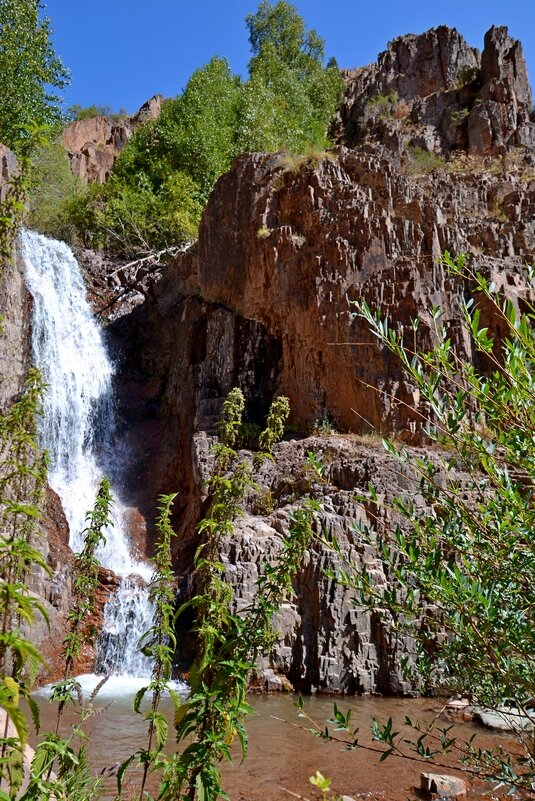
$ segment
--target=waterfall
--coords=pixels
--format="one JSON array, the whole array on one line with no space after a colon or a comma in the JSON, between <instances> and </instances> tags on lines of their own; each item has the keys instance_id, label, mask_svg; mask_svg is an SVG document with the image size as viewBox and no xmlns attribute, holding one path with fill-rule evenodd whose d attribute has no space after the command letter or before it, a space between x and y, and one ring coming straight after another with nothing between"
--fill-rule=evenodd
<instances>
[{"instance_id":1,"label":"waterfall","mask_svg":"<svg viewBox=\"0 0 535 801\"><path fill-rule=\"evenodd\" d=\"M113 386L114 367L99 327L86 300L86 289L78 263L67 245L30 231L21 233L21 250L25 266L26 282L33 299L32 339L33 361L41 371L48 388L43 401L44 413L40 422L40 444L50 455L49 483L61 499L70 530L70 546L76 553L82 549L86 513L92 508L100 479L104 474L110 478L114 500L112 512L113 525L106 532L106 543L99 548L96 555L102 565L114 571L120 578L119 590L106 604L104 612L104 628L100 639L97 658L97 670L143 677L151 674L151 662L139 652L137 645L140 635L151 625L153 610L149 602L147 584L151 574L151 567L131 554L124 516L125 508L121 501L121 480L127 456L121 448L115 425Z\"/></svg>"}]
</instances>

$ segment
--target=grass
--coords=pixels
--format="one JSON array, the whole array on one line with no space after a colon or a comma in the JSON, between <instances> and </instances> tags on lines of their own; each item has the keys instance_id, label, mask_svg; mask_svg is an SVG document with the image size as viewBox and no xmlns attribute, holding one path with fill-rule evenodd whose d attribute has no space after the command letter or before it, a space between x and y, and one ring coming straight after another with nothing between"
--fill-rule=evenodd
<instances>
[{"instance_id":1,"label":"grass","mask_svg":"<svg viewBox=\"0 0 535 801\"><path fill-rule=\"evenodd\" d=\"M427 151L419 147L415 147L408 150L408 159L404 167L404 174L411 176L419 176L426 175L436 170L446 168L446 162L444 158L433 151Z\"/></svg>"},{"instance_id":2,"label":"grass","mask_svg":"<svg viewBox=\"0 0 535 801\"><path fill-rule=\"evenodd\" d=\"M274 168L279 172L272 180L271 187L273 191L278 191L284 187L286 174L296 174L308 169L317 169L321 163L325 161L336 162L338 157L333 153L329 151L316 148L310 148L302 154L297 154L285 152L280 153L276 157Z\"/></svg>"}]
</instances>

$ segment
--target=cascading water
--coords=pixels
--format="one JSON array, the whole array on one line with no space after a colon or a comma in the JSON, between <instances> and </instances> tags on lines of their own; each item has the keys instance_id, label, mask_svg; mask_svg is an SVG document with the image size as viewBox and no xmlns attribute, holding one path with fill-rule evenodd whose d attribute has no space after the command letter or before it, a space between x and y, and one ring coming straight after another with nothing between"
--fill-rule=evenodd
<instances>
[{"instance_id":1,"label":"cascading water","mask_svg":"<svg viewBox=\"0 0 535 801\"><path fill-rule=\"evenodd\" d=\"M82 548L86 512L92 508L100 479L104 474L110 478L115 501L112 513L113 525L106 533L106 542L96 554L101 564L115 572L120 578L119 589L106 605L97 661L97 670L141 677L150 675L151 663L137 648L139 637L151 624L153 611L148 599L147 582L152 571L149 566L131 555L120 497L125 458L115 435L113 384L114 369L99 328L86 301L86 290L78 263L68 246L30 231L21 234L21 247L26 273L26 282L33 299L32 343L34 364L40 368L48 387L44 400L44 412L40 426L41 444L50 454L49 484L60 496L70 529L70 544L75 553Z\"/></svg>"}]
</instances>

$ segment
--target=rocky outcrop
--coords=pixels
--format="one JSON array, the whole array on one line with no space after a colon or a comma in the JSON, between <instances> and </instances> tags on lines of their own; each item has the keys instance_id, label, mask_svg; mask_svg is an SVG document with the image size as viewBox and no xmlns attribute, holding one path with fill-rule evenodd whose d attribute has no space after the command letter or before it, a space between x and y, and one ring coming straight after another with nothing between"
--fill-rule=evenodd
<instances>
[{"instance_id":1,"label":"rocky outcrop","mask_svg":"<svg viewBox=\"0 0 535 801\"><path fill-rule=\"evenodd\" d=\"M274 621L280 637L271 654L260 661L258 671L287 677L296 690L311 692L408 694L416 688L406 677L401 666L404 657L409 667L413 664L414 644L411 637L395 635L387 623L376 614L354 604L355 592L332 577L338 568L347 568L347 562L359 573L364 564L378 587L389 584L376 544L365 542L359 527L392 522L381 508L382 501L388 505L396 493L417 497L417 484L409 469L402 469L388 457L377 440L330 434L286 441L276 448L274 461L265 463L258 477L260 489L231 536L222 541L220 551L226 578L234 585L237 611L247 607L253 599L256 581L262 574L266 563L276 563L283 536L287 533L292 512L307 496L319 500L322 507L316 516L315 529L319 536L307 554L293 583L294 595L284 603ZM374 481L380 503L366 508L355 499L356 488L365 488L370 481ZM323 480L319 481L307 464L306 455L313 452L323 469ZM347 559L346 564L319 540L335 538Z\"/></svg>"},{"instance_id":2,"label":"rocky outcrop","mask_svg":"<svg viewBox=\"0 0 535 801\"><path fill-rule=\"evenodd\" d=\"M115 117L101 116L73 122L66 127L62 135L61 140L68 153L73 173L85 182L104 183L110 173L118 155L137 127L151 119L155 119L160 113L163 97L159 95L155 95L143 105L135 115Z\"/></svg>"},{"instance_id":3,"label":"rocky outcrop","mask_svg":"<svg viewBox=\"0 0 535 801\"><path fill-rule=\"evenodd\" d=\"M461 304L473 290L468 283L447 273L439 260L444 250L467 253L473 265L520 305L525 295L525 265L535 258L535 176L529 91L521 49L502 28L489 31L482 57L455 32L442 27L426 34L396 39L374 65L349 75L346 101L337 128L344 143L328 153L299 158L286 155L242 155L215 187L203 217L198 243L168 266L153 273L128 273L125 289L136 288L140 303L125 302L125 314L116 313L110 331L123 351L123 382L118 395L126 440L136 455L128 482L132 503L150 521L158 493L179 490L174 517L179 532L173 557L185 591L195 591L188 575L205 501L203 485L211 464L210 448L223 399L232 386L241 386L247 398L247 422L262 425L271 399L278 393L290 396L294 437L283 442L260 476L261 491L220 551L227 576L235 584L238 608L249 602L264 561L275 559L288 525L288 515L301 495L318 494L324 504L316 525L337 537L355 565L366 564L380 584L386 581L376 547L359 536L355 522L370 522L376 510L359 507L353 496L373 479L385 499L413 492L410 477L389 461L372 437L386 431L417 446L423 444L420 420L413 410L419 395L406 380L397 362L376 344L352 302L364 302L405 326L418 317L417 348L432 343L431 308L440 305L452 341L466 358L478 361L461 322ZM350 593L324 574L324 567L336 567L332 552L316 544L295 581L295 596L281 611L278 622L282 640L262 666L268 687L277 685L279 673L301 688L345 692L406 692L411 689L400 669L401 656L413 651L410 638L397 639L378 618L353 605ZM314 484L304 466L306 450L314 450L326 463L326 484ZM109 289L119 297L122 290L120 271L110 270ZM313 428L343 432L321 438L307 436ZM419 161L419 151L433 155L432 162ZM482 133L487 114L490 134Z\"/></svg>"},{"instance_id":4,"label":"rocky outcrop","mask_svg":"<svg viewBox=\"0 0 535 801\"><path fill-rule=\"evenodd\" d=\"M531 118L532 110L532 97L521 43L512 39L504 27L492 27L485 36L485 44L481 60L480 79L481 85L467 121L470 152L479 153L503 153L515 146L533 147L535 143L535 127Z\"/></svg>"},{"instance_id":5,"label":"rocky outcrop","mask_svg":"<svg viewBox=\"0 0 535 801\"><path fill-rule=\"evenodd\" d=\"M0 336L0 413L5 412L15 399L22 387L29 361L29 319L30 299L25 287L21 266L14 246L11 259L2 263L0 267L0 313L2 321L2 332ZM16 157L9 149L0 144L0 202L5 202L10 180L16 176L18 169Z\"/></svg>"},{"instance_id":6,"label":"rocky outcrop","mask_svg":"<svg viewBox=\"0 0 535 801\"><path fill-rule=\"evenodd\" d=\"M288 169L283 158L264 156L240 157L231 172L221 178L209 201L201 227L198 252L198 290L203 298L231 309L239 315L256 321L280 337L282 348L280 391L290 397L294 422L306 428L325 417L344 431L393 431L407 440L418 438L418 422L411 410L417 398L404 379L399 365L383 350L378 348L352 303L360 300L405 324L413 318L421 318L420 347L429 343L432 305L439 303L454 340L469 358L472 348L460 327L460 304L469 288L446 273L439 261L444 250L470 253L475 265L512 289L522 283L523 264L532 260L535 249L535 180L520 173L452 173L445 169L417 178L401 173L388 159L344 148L315 165L303 161Z\"/></svg>"},{"instance_id":7,"label":"rocky outcrop","mask_svg":"<svg viewBox=\"0 0 535 801\"><path fill-rule=\"evenodd\" d=\"M412 147L447 155L460 149L479 156L502 155L512 148L522 146L534 147L535 128L531 120L532 102L526 67L521 44L510 37L505 27L493 27L486 33L483 53L469 46L456 30L441 26L420 35L402 36L390 43L385 51L379 55L377 63L354 71L345 71L347 89L334 128L335 137L350 147L373 143L381 143L400 158Z\"/></svg>"}]
</instances>

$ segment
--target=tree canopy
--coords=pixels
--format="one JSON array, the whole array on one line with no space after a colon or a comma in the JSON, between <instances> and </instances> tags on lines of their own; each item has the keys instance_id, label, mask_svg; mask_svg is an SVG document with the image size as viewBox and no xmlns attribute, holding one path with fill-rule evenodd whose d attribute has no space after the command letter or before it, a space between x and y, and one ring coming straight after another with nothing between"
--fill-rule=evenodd
<instances>
[{"instance_id":1,"label":"tree canopy","mask_svg":"<svg viewBox=\"0 0 535 801\"><path fill-rule=\"evenodd\" d=\"M181 95L164 102L160 116L144 124L128 142L118 159L107 191L93 190L87 194L85 211L78 206L80 229L86 239L112 247L119 245L119 238L114 235L116 224L121 230L121 251L130 246L118 213L124 213L135 198L134 228L147 230L144 220L157 207L163 210L169 199L169 185L173 184L172 201L183 205L172 214L160 214L160 220L176 221L169 229L161 225L145 241L144 250L156 237L158 245L177 243L177 218L185 226L183 238L189 239L199 221L201 211L218 177L230 168L234 158L241 152L272 152L284 150L299 154L311 149L323 149L329 145L328 130L342 91L342 78L335 62L324 65L324 42L315 31L309 30L293 5L283 0L273 4L263 0L256 13L247 17L252 53L247 81L233 75L226 60L216 57L194 72ZM184 206L185 192L176 193L177 185L190 187L190 203Z\"/></svg>"},{"instance_id":2,"label":"tree canopy","mask_svg":"<svg viewBox=\"0 0 535 801\"><path fill-rule=\"evenodd\" d=\"M55 91L63 88L68 82L69 74L54 51L51 42L50 19L42 15L44 6L37 0L0 0L0 108L0 141L9 147L16 150L20 141L27 137L27 127L33 124L44 125L56 123L61 119L60 100Z\"/></svg>"}]
</instances>

